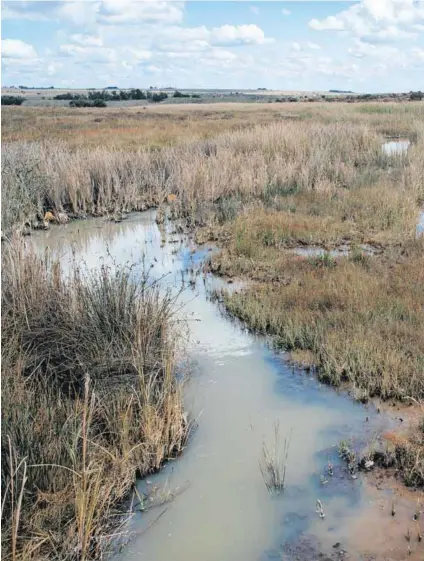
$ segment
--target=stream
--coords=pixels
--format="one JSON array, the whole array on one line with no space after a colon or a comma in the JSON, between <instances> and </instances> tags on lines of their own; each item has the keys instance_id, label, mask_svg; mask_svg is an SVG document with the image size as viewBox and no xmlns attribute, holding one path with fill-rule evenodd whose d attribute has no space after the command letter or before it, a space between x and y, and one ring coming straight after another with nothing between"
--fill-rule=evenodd
<instances>
[{"instance_id":1,"label":"stream","mask_svg":"<svg viewBox=\"0 0 424 561\"><path fill-rule=\"evenodd\" d=\"M212 248L196 246L190 238L158 230L153 211L129 215L127 220L117 224L99 218L73 222L33 236L28 242L41 252L47 247L60 258L64 268L74 258L91 269L107 264L137 263L135 274L143 267L149 267L152 275L177 292L183 289L179 298L180 316L186 319L190 334L184 344L191 365L185 391L186 408L196 425L185 450L179 458L168 463L160 473L138 483L140 493L175 495L172 501L135 514L130 521L128 543L114 558L120 561L244 561L366 559L361 555L362 545L352 531L355 521L362 516L370 502L363 475L352 477L337 452L340 440L349 440L359 452L371 438L396 423L370 405L366 407L354 401L347 395L319 383L312 374L296 369L289 364L284 353L272 351L263 338L256 337L228 318L210 298L210 290L226 283L200 271ZM285 491L272 497L266 488L259 466L263 441L272 446L276 422L283 438L290 437ZM317 498L321 501L325 517L321 518L316 510ZM335 465L333 476L327 473L328 461Z\"/></svg>"}]
</instances>

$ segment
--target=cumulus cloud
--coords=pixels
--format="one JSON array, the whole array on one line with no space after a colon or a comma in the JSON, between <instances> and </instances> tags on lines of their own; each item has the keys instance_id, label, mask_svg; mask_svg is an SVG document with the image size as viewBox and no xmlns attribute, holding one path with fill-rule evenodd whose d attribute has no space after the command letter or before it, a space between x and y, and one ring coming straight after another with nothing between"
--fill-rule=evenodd
<instances>
[{"instance_id":1,"label":"cumulus cloud","mask_svg":"<svg viewBox=\"0 0 424 561\"><path fill-rule=\"evenodd\" d=\"M116 0L104 0L99 6L98 17L99 21L108 24L129 24L133 25L141 22L146 23L156 22L167 23L177 23L181 22L183 15L184 4L180 2L152 1Z\"/></svg>"},{"instance_id":2,"label":"cumulus cloud","mask_svg":"<svg viewBox=\"0 0 424 561\"><path fill-rule=\"evenodd\" d=\"M424 4L409 0L364 0L360 3L357 3L340 12L336 15L332 15L320 20L314 18L309 23L309 27L318 31L342 31L355 36L371 43L382 43L417 38L417 30L424 22Z\"/></svg>"},{"instance_id":3,"label":"cumulus cloud","mask_svg":"<svg viewBox=\"0 0 424 561\"><path fill-rule=\"evenodd\" d=\"M262 29L253 23L248 25L225 25L209 29L205 26L201 26L193 28L171 27L167 27L158 32L154 40L154 46L161 51L203 51L213 47L233 47L251 45L259 45L272 42L272 39L266 38Z\"/></svg>"},{"instance_id":4,"label":"cumulus cloud","mask_svg":"<svg viewBox=\"0 0 424 561\"><path fill-rule=\"evenodd\" d=\"M68 21L75 25L89 25L93 24L116 25L136 25L142 23L163 23L174 24L182 21L184 10L184 2L169 1L123 0L91 0L37 1L7 0L2 3L2 19L22 19L37 20L60 19Z\"/></svg>"},{"instance_id":5,"label":"cumulus cloud","mask_svg":"<svg viewBox=\"0 0 424 561\"><path fill-rule=\"evenodd\" d=\"M266 42L265 34L261 28L253 24L247 25L224 25L220 27L216 27L212 29L209 36L211 45L220 45L224 46L241 45L262 44Z\"/></svg>"},{"instance_id":6,"label":"cumulus cloud","mask_svg":"<svg viewBox=\"0 0 424 561\"><path fill-rule=\"evenodd\" d=\"M4 39L1 41L2 53L2 59L12 59L32 60L37 58L37 54L33 46L21 40L15 39Z\"/></svg>"}]
</instances>

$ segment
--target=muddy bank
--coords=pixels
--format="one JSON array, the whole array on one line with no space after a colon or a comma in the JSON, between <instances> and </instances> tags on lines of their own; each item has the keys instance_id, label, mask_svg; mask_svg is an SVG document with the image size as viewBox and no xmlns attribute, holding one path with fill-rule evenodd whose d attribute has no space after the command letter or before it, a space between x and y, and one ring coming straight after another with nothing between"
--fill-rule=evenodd
<instances>
[{"instance_id":1,"label":"muddy bank","mask_svg":"<svg viewBox=\"0 0 424 561\"><path fill-rule=\"evenodd\" d=\"M366 547L373 551L373 535L362 543L354 539L352 521L360 520L366 511L370 497L361 474L351 474L338 453L339 441L345 440L359 453L373 436L396 427L399 423L378 412L373 405L363 406L352 401L348 395L320 384L313 375L289 366L284 353L274 353L266 344L223 316L209 297L211 290L227 285L202 271L204 262L210 252L208 247L198 248L191 239L158 229L153 210L142 214L134 214L121 224L94 219L67 224L36 235L29 241L43 252L46 246L61 257L63 265L75 258L93 269L105 264L135 263L133 270L135 278L146 268L175 292L180 291L180 317L188 321L190 328L186 346L192 373L186 385L186 407L197 420L197 427L184 453L177 461L169 463L161 473L138 483L142 506L129 523L127 546L117 558L124 560L145 559L149 561L215 559L224 558L234 560L309 559L359 559ZM258 464L263 443L272 444L274 425L278 420L282 436L290 435L290 441L285 492L276 497L269 497ZM322 519L316 508L317 498L321 501L325 515ZM151 496L156 497L153 503L163 505L148 509Z\"/></svg>"}]
</instances>

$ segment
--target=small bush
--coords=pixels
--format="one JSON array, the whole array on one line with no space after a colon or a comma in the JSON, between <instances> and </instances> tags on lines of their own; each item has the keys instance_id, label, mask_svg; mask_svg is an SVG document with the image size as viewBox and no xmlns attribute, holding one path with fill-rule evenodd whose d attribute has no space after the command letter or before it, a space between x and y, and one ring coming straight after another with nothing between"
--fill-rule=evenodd
<instances>
[{"instance_id":1,"label":"small bush","mask_svg":"<svg viewBox=\"0 0 424 561\"><path fill-rule=\"evenodd\" d=\"M107 106L106 102L102 99L98 99L97 98L93 99L77 99L70 101L69 106L72 107L80 108L85 107L105 107Z\"/></svg>"},{"instance_id":2,"label":"small bush","mask_svg":"<svg viewBox=\"0 0 424 561\"><path fill-rule=\"evenodd\" d=\"M328 252L326 252L322 254L317 256L312 256L308 258L308 263L309 261L310 265L317 268L322 267L330 268L334 268L337 264L335 258Z\"/></svg>"},{"instance_id":3,"label":"small bush","mask_svg":"<svg viewBox=\"0 0 424 561\"><path fill-rule=\"evenodd\" d=\"M1 105L21 105L25 100L25 98L21 96L13 96L8 95L4 96L1 96Z\"/></svg>"}]
</instances>

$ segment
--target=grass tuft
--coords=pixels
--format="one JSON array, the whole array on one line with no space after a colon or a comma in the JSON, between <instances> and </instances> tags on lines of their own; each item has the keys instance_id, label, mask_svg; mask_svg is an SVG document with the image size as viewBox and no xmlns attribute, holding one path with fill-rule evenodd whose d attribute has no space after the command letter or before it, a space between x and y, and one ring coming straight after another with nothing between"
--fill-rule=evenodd
<instances>
[{"instance_id":1,"label":"grass tuft","mask_svg":"<svg viewBox=\"0 0 424 561\"><path fill-rule=\"evenodd\" d=\"M173 298L146 277L136 280L131 268L102 269L95 273L84 274L75 265L68 277L64 277L57 262L23 254L23 247L14 245L3 248L2 264L2 552L5 559L60 558L86 560L101 557L122 530L128 498L137 474L141 476L157 471L166 460L180 453L186 440L188 427L182 404L181 387L175 376L176 333L173 328Z\"/></svg>"}]
</instances>

